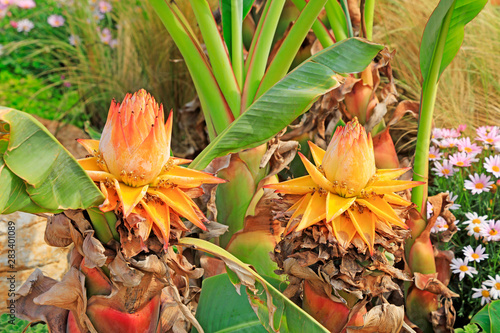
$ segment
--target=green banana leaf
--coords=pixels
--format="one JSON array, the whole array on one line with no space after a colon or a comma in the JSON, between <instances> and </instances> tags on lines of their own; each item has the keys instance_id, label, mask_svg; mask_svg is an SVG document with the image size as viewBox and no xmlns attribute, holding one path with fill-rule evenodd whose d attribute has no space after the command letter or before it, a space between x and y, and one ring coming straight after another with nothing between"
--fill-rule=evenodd
<instances>
[{"instance_id":1,"label":"green banana leaf","mask_svg":"<svg viewBox=\"0 0 500 333\"><path fill-rule=\"evenodd\" d=\"M477 16L486 4L488 0L442 0L438 5L429 19L423 34L420 50L420 66L423 79L427 81L432 74L433 63L437 63L439 67L438 78L458 53L464 38L464 26ZM441 57L437 56L440 48L443 48Z\"/></svg>"},{"instance_id":2,"label":"green banana leaf","mask_svg":"<svg viewBox=\"0 0 500 333\"><path fill-rule=\"evenodd\" d=\"M196 313L196 318L202 327L206 332L219 333L225 332L252 333L266 332L255 313L248 302L244 286L240 287L239 295L235 292L235 288L232 284L227 274L220 274L204 280ZM193 332L198 332L193 327Z\"/></svg>"},{"instance_id":3,"label":"green banana leaf","mask_svg":"<svg viewBox=\"0 0 500 333\"><path fill-rule=\"evenodd\" d=\"M308 109L317 98L338 86L339 82L335 78L335 73L355 73L364 70L383 47L358 38L351 38L335 44L314 55L296 68L254 102L244 113L233 122L205 148L191 164L190 167L199 170L203 169L215 158L246 149L256 147L270 139Z\"/></svg>"},{"instance_id":4,"label":"green banana leaf","mask_svg":"<svg viewBox=\"0 0 500 333\"><path fill-rule=\"evenodd\" d=\"M232 35L233 24L237 24L241 26L243 21L250 11L252 7L255 0L220 0L220 7L222 23L224 41L226 42L227 47L230 57L232 57L232 42L233 38ZM234 6L240 7L242 11L241 17L238 17L238 22L233 22L232 15L232 11Z\"/></svg>"},{"instance_id":5,"label":"green banana leaf","mask_svg":"<svg viewBox=\"0 0 500 333\"><path fill-rule=\"evenodd\" d=\"M85 209L89 207L98 205L104 201L103 195L72 155L57 141L43 125L30 115L10 108L0 107L0 214L7 214L17 211L32 213L50 212L55 213L68 209Z\"/></svg>"},{"instance_id":6,"label":"green banana leaf","mask_svg":"<svg viewBox=\"0 0 500 333\"><path fill-rule=\"evenodd\" d=\"M184 237L179 240L178 246L188 247L211 254L221 259L225 262L229 278L239 292L241 285L245 285L250 304L257 315L262 325L270 332L306 332L310 333L323 332L325 333L329 331L321 325L312 317L282 294L280 291L258 274L248 265L244 263L225 250L205 240ZM227 320L225 312L212 312L211 316L211 320L215 322ZM211 298L212 304L228 301L222 296L215 296Z\"/></svg>"},{"instance_id":7,"label":"green banana leaf","mask_svg":"<svg viewBox=\"0 0 500 333\"><path fill-rule=\"evenodd\" d=\"M500 333L500 300L496 300L482 308L472 319L471 322L479 325L483 329L485 333Z\"/></svg>"},{"instance_id":8,"label":"green banana leaf","mask_svg":"<svg viewBox=\"0 0 500 333\"><path fill-rule=\"evenodd\" d=\"M423 78L420 108L420 117L414 165L414 181L427 181L428 175L428 156L433 115L438 83L440 76L456 55L464 39L464 26L469 22L483 9L488 0L441 0L429 19L423 34L420 50L420 68ZM412 202L416 204L420 212L424 212L427 195L427 184L412 189Z\"/></svg>"}]
</instances>

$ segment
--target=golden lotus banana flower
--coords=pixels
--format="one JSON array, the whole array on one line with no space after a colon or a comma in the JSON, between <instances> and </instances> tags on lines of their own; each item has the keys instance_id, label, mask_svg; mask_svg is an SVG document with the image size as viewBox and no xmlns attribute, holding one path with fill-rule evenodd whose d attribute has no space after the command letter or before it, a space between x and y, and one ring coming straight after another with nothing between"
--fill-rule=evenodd
<instances>
[{"instance_id":1,"label":"golden lotus banana flower","mask_svg":"<svg viewBox=\"0 0 500 333\"><path fill-rule=\"evenodd\" d=\"M171 225L182 230L187 230L179 217L183 217L205 231L206 218L191 198L201 195L202 191L199 186L205 183L213 184L226 182L210 174L185 168L180 166L191 161L170 156L170 148L172 125L172 112L165 123L164 118L163 106L158 104L150 94L143 89L133 94L127 94L122 103L112 102L101 140L78 140L92 156L78 161L94 181L99 183L100 188L106 198L100 208L103 212L119 210L125 219L132 213L137 214L146 219L148 227L146 239L152 230L164 244L165 250L168 246L169 234Z\"/></svg>"},{"instance_id":2,"label":"golden lotus banana flower","mask_svg":"<svg viewBox=\"0 0 500 333\"><path fill-rule=\"evenodd\" d=\"M280 183L264 186L280 193L303 196L288 210L293 212L287 227L289 232L293 230L299 231L324 220L331 228L340 245L346 249L355 237L360 237L368 246L370 253L373 253L376 221L382 221L389 225L396 225L407 230L407 226L390 205L408 206L412 203L400 197L396 192L415 187L425 183L413 181L394 180L411 168L389 169L376 169L371 135L367 133L355 118L344 127L338 127L326 151L309 142L315 164L311 163L305 156L299 153L302 161L309 175ZM299 223L294 223L294 219L301 216Z\"/></svg>"}]
</instances>

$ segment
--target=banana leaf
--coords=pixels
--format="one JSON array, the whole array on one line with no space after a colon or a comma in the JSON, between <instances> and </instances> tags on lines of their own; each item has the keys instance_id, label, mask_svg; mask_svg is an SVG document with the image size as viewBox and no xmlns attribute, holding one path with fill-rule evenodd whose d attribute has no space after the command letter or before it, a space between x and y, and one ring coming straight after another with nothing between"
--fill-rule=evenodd
<instances>
[{"instance_id":1,"label":"banana leaf","mask_svg":"<svg viewBox=\"0 0 500 333\"><path fill-rule=\"evenodd\" d=\"M247 295L251 306L262 324L268 332L306 332L310 333L323 332L330 332L303 310L285 296L269 282L257 273L248 265L244 263L228 252L214 244L204 240L184 237L179 240L178 246L188 247L205 252L218 257L224 261L226 265L229 278L238 292L242 285L246 287ZM211 320L215 322L219 321L225 321L226 313L222 312L212 312L211 316ZM226 298L221 295L211 297L212 305L216 302L226 302Z\"/></svg>"},{"instance_id":2,"label":"banana leaf","mask_svg":"<svg viewBox=\"0 0 500 333\"><path fill-rule=\"evenodd\" d=\"M50 212L55 213L68 209L85 209L89 207L99 205L105 199L100 191L75 159L52 135L43 125L30 115L10 108L0 107L0 214L7 214L17 211L32 213Z\"/></svg>"},{"instance_id":3,"label":"banana leaf","mask_svg":"<svg viewBox=\"0 0 500 333\"><path fill-rule=\"evenodd\" d=\"M378 44L371 43L359 38L351 38L335 44L314 55L297 67L291 72L254 102L243 114L234 121L207 146L190 165L191 168L200 170L205 168L214 158L241 151L241 150L255 147L266 142L308 109L317 98L338 86L339 84L335 77L337 73L354 73L363 71L383 47Z\"/></svg>"}]
</instances>

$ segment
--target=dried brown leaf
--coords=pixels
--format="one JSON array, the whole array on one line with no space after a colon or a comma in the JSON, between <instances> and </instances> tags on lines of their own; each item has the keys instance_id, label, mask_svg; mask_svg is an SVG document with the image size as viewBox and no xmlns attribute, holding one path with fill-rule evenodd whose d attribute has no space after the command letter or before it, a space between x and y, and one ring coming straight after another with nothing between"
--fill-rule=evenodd
<instances>
[{"instance_id":1,"label":"dried brown leaf","mask_svg":"<svg viewBox=\"0 0 500 333\"><path fill-rule=\"evenodd\" d=\"M144 273L130 266L123 256L121 251L117 251L116 255L112 262L108 266L110 272L112 281L121 283L127 287L131 287L138 286L141 282L142 277L143 279Z\"/></svg>"},{"instance_id":2,"label":"dried brown leaf","mask_svg":"<svg viewBox=\"0 0 500 333\"><path fill-rule=\"evenodd\" d=\"M373 332L386 333L399 333L402 327L404 320L404 306L399 307L394 305L385 303L385 304L375 306L367 313L363 317L364 322L362 326L351 326L347 327L347 333L369 333Z\"/></svg>"},{"instance_id":3,"label":"dried brown leaf","mask_svg":"<svg viewBox=\"0 0 500 333\"><path fill-rule=\"evenodd\" d=\"M107 262L107 257L104 255L105 249L101 242L94 237L94 230L90 230L85 232L85 238L82 245L83 255L85 258L85 266L89 268L101 267Z\"/></svg>"},{"instance_id":4,"label":"dried brown leaf","mask_svg":"<svg viewBox=\"0 0 500 333\"><path fill-rule=\"evenodd\" d=\"M441 295L446 298L459 297L459 295L448 289L442 282L437 279L438 273L430 274L423 274L416 272L414 273L415 283L416 287L421 290L425 290L438 295Z\"/></svg>"},{"instance_id":5,"label":"dried brown leaf","mask_svg":"<svg viewBox=\"0 0 500 333\"><path fill-rule=\"evenodd\" d=\"M75 267L71 267L68 273L66 273L61 282L56 283L46 292L33 299L33 303L41 305L50 305L69 310L73 313L77 323L83 331L97 332L90 321L86 314L87 304L87 299L85 285L85 276L79 271Z\"/></svg>"},{"instance_id":6,"label":"dried brown leaf","mask_svg":"<svg viewBox=\"0 0 500 333\"><path fill-rule=\"evenodd\" d=\"M44 236L45 242L51 246L58 247L65 247L69 245L73 242L70 231L69 226L71 222L70 219L63 214L58 214L54 215L47 216L47 223Z\"/></svg>"},{"instance_id":7,"label":"dried brown leaf","mask_svg":"<svg viewBox=\"0 0 500 333\"><path fill-rule=\"evenodd\" d=\"M49 277L44 276L41 270L37 268L28 278L18 291L16 297L16 316L22 319L32 322L36 322L41 321L46 322L52 333L66 333L66 325L69 312L68 310L49 305L38 305L33 302L34 298L36 298L47 291L55 285L57 281Z\"/></svg>"}]
</instances>

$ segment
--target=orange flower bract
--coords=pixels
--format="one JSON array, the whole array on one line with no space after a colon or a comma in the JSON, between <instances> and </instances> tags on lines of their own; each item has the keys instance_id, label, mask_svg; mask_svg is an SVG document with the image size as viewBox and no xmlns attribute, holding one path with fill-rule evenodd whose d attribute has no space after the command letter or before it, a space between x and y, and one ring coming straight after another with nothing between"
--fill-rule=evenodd
<instances>
[{"instance_id":1,"label":"orange flower bract","mask_svg":"<svg viewBox=\"0 0 500 333\"><path fill-rule=\"evenodd\" d=\"M396 213L391 205L410 206L410 202L405 200L395 193L407 189L423 184L423 182L395 180L411 168L389 169L376 170L372 140L370 134L366 134L365 130L355 118L344 127L338 127L326 151L309 142L315 164L311 163L305 156L299 153L302 161L309 175L280 183L264 186L282 194L303 195L288 211L293 211L290 223L296 218L301 216L299 222L288 226L289 231L294 230L299 231L324 220L329 224L339 243L342 247L347 248L355 237L359 237L365 242L372 254L374 244L376 223L380 221L389 225L396 225L402 228L408 228L405 223Z\"/></svg>"},{"instance_id":2,"label":"orange flower bract","mask_svg":"<svg viewBox=\"0 0 500 333\"><path fill-rule=\"evenodd\" d=\"M104 212L115 210L122 212L124 219L133 214L139 215L146 220L148 228L145 238L147 238L152 229L167 248L169 236L171 226L183 230L187 230L179 217L183 217L205 231L206 218L191 198L203 194L200 185L205 183L212 184L222 183L226 181L207 173L186 168L179 166L191 161L170 156L170 148L172 124L172 113L164 123L163 107L156 102L153 97L143 89L133 94L127 94L122 103L112 102L105 127L100 141L94 140L78 140L92 156L78 161L94 181L99 183L100 188L106 198L100 209Z\"/></svg>"}]
</instances>

